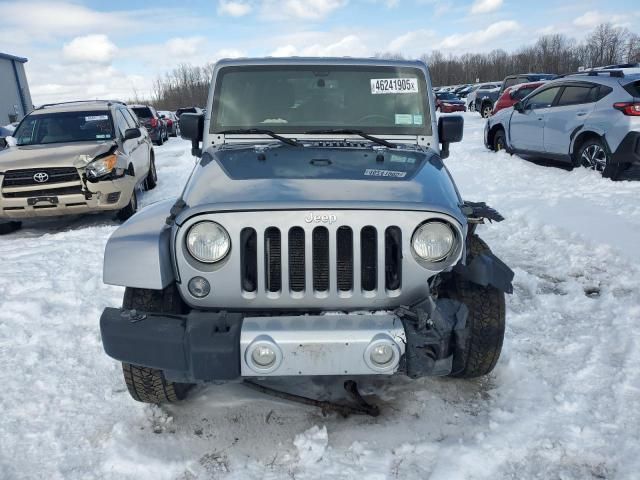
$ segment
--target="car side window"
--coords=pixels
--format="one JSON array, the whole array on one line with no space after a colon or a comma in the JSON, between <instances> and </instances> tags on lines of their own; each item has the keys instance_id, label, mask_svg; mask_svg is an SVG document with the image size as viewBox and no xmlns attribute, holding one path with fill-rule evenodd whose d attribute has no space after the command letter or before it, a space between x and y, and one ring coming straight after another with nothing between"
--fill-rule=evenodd
<instances>
[{"instance_id":1,"label":"car side window","mask_svg":"<svg viewBox=\"0 0 640 480\"><path fill-rule=\"evenodd\" d=\"M559 98L557 106L575 105L589 103L593 102L595 99L593 94L594 88L597 93L597 86L587 85L570 85L565 87Z\"/></svg>"},{"instance_id":2,"label":"car side window","mask_svg":"<svg viewBox=\"0 0 640 480\"><path fill-rule=\"evenodd\" d=\"M125 117L128 121L130 128L139 128L139 123L136 115L131 112L132 111L127 108L122 110Z\"/></svg>"},{"instance_id":3,"label":"car side window","mask_svg":"<svg viewBox=\"0 0 640 480\"><path fill-rule=\"evenodd\" d=\"M122 139L124 136L125 132L129 127L127 122L121 110L119 108L115 113L115 117L117 129Z\"/></svg>"},{"instance_id":4,"label":"car side window","mask_svg":"<svg viewBox=\"0 0 640 480\"><path fill-rule=\"evenodd\" d=\"M561 87L552 87L544 90L534 95L527 100L526 105L526 109L534 109L547 108L551 106L559 91Z\"/></svg>"}]
</instances>

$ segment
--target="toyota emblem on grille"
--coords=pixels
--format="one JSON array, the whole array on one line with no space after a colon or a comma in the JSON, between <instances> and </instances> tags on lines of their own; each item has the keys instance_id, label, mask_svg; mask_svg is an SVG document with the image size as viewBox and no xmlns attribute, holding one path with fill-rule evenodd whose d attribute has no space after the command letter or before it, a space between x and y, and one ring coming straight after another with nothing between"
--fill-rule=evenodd
<instances>
[{"instance_id":1,"label":"toyota emblem on grille","mask_svg":"<svg viewBox=\"0 0 640 480\"><path fill-rule=\"evenodd\" d=\"M48 181L49 177L49 175L45 172L38 172L33 175L33 180L38 183L44 183Z\"/></svg>"}]
</instances>

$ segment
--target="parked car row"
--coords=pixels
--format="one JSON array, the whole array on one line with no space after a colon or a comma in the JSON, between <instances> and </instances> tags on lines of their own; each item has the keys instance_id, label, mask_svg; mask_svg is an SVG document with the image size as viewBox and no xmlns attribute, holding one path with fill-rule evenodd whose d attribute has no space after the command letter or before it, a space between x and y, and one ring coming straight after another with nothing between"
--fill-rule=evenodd
<instances>
[{"instance_id":1,"label":"parked car row","mask_svg":"<svg viewBox=\"0 0 640 480\"><path fill-rule=\"evenodd\" d=\"M532 155L559 161L575 166L583 166L602 172L603 176L615 179L632 164L640 164L640 72L636 69L615 68L594 70L572 74L541 83L526 83L509 87L503 96L511 96L509 100L501 97L494 114L490 116L486 124L484 140L487 148L496 151L505 150L510 153Z\"/></svg>"}]
</instances>

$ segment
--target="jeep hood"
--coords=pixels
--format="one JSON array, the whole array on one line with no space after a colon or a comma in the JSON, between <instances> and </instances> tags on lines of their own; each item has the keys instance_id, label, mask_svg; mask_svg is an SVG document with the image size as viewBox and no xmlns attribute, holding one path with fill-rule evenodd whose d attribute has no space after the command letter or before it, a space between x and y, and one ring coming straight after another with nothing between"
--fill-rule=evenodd
<instances>
[{"instance_id":1,"label":"jeep hood","mask_svg":"<svg viewBox=\"0 0 640 480\"><path fill-rule=\"evenodd\" d=\"M207 150L194 170L182 196L187 208L177 217L178 224L186 217L205 212L232 210L326 209L370 209L438 211L449 214L463 222L460 206L461 200L450 176L438 155L433 151L360 148L304 147L283 146L261 149L233 146Z\"/></svg>"},{"instance_id":2,"label":"jeep hood","mask_svg":"<svg viewBox=\"0 0 640 480\"><path fill-rule=\"evenodd\" d=\"M106 153L114 145L113 141L97 143L93 142L81 142L11 147L0 151L0 172L17 169L59 167L73 167L82 168L99 154Z\"/></svg>"}]
</instances>

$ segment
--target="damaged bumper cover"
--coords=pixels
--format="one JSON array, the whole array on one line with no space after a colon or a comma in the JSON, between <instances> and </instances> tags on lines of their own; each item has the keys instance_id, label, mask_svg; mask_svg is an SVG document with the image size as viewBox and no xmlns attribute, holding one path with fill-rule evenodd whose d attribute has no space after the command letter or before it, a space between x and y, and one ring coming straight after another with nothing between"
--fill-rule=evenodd
<instances>
[{"instance_id":1,"label":"damaged bumper cover","mask_svg":"<svg viewBox=\"0 0 640 480\"><path fill-rule=\"evenodd\" d=\"M468 333L466 328L467 310L463 304L442 298L436 301L428 300L414 308L402 307L393 312L380 312L361 314L294 315L290 316L252 317L242 313L195 311L185 315L155 314L110 308L104 310L100 322L103 345L107 354L116 360L163 370L169 380L183 382L230 381L248 377L315 375L386 375L401 373L413 378L432 375L446 375L455 371L457 346L464 346ZM272 347L275 357L273 363L264 368L254 363L252 353L256 347ZM372 360L372 350L381 345L387 345L381 352L392 352L389 364L381 365Z\"/></svg>"},{"instance_id":2,"label":"damaged bumper cover","mask_svg":"<svg viewBox=\"0 0 640 480\"><path fill-rule=\"evenodd\" d=\"M3 187L0 193L0 218L7 219L22 219L40 217L49 217L73 214L81 214L95 212L119 210L123 208L129 203L131 195L136 184L136 178L127 174L117 178L113 178L92 182L73 182L47 185L47 189L40 186L35 186L12 188ZM0 174L0 184L2 179Z\"/></svg>"}]
</instances>

